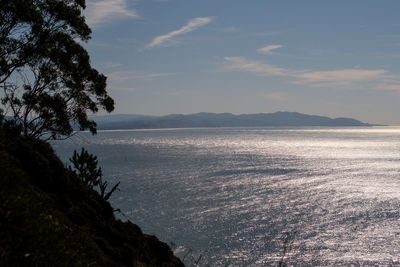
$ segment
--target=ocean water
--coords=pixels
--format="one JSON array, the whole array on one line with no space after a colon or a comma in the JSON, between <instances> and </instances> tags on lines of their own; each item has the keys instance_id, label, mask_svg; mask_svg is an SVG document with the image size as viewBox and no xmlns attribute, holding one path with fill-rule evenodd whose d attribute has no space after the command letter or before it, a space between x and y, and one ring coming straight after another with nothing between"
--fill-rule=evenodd
<instances>
[{"instance_id":1,"label":"ocean water","mask_svg":"<svg viewBox=\"0 0 400 267\"><path fill-rule=\"evenodd\" d=\"M140 226L145 233L154 234L172 247L175 253L189 266L195 264L199 266L275 266L280 263L296 266L336 266L340 265L365 266L400 266L400 127L369 127L365 128L217 128L122 131L104 131L93 137L87 133L81 133L65 141L54 142L53 147L65 163L75 149L85 148L98 156L105 177L112 183L121 180L120 191L114 193L111 200L114 207L122 209L116 215L123 220L129 219Z\"/></svg>"}]
</instances>

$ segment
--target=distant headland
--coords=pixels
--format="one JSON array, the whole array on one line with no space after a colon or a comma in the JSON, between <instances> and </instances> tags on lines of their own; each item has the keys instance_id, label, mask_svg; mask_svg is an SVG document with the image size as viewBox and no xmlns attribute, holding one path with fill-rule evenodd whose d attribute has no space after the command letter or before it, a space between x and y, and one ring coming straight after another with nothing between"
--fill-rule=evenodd
<instances>
[{"instance_id":1,"label":"distant headland","mask_svg":"<svg viewBox=\"0 0 400 267\"><path fill-rule=\"evenodd\" d=\"M296 112L279 112L271 113L245 114L237 115L229 113L210 113L203 112L199 113L186 115L182 114L174 114L163 116L133 115L125 114L98 116L92 117L96 122L99 130L132 129L149 129L172 128L218 127L287 127L316 126L344 127L345 126L378 126L374 124L365 123L359 120L351 118L331 118L324 116L309 115Z\"/></svg>"}]
</instances>

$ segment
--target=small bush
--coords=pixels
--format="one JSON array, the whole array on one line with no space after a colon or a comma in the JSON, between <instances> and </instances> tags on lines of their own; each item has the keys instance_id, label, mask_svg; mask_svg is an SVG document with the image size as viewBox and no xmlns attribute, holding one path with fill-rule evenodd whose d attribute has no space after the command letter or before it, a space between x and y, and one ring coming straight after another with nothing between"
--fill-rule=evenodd
<instances>
[{"instance_id":1,"label":"small bush","mask_svg":"<svg viewBox=\"0 0 400 267\"><path fill-rule=\"evenodd\" d=\"M120 182L116 183L106 194L106 190L108 186L108 181L103 181L102 176L102 172L101 167L98 167L98 163L97 156L90 154L86 149L82 148L79 154L75 149L73 156L68 160L72 163L76 173L81 180L83 182L89 186L94 189L97 185L103 199L107 200L111 197L112 193L118 189Z\"/></svg>"}]
</instances>

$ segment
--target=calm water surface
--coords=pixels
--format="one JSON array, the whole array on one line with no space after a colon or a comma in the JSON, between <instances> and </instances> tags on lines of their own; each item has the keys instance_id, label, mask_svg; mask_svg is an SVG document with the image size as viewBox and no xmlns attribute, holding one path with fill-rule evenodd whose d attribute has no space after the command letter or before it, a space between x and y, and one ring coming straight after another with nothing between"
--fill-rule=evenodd
<instances>
[{"instance_id":1,"label":"calm water surface","mask_svg":"<svg viewBox=\"0 0 400 267\"><path fill-rule=\"evenodd\" d=\"M178 256L188 265L198 262L198 266L269 266L281 261L289 265L314 266L362 265L367 266L399 266L400 259L400 127L372 127L366 128L247 128L181 129L100 132L95 137L82 133L66 141L53 143L56 151L65 162L72 154L74 149L79 149L83 146L98 156L105 175L112 182L121 181L120 191L113 194L112 205L121 209L120 219L130 219L141 227L144 232L157 235L161 240L170 244Z\"/></svg>"}]
</instances>

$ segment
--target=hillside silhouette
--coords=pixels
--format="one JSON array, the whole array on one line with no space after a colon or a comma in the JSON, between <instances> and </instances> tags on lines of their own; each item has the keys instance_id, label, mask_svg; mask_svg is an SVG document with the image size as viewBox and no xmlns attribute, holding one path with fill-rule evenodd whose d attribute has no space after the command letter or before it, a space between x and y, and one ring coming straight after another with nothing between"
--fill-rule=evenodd
<instances>
[{"instance_id":1,"label":"hillside silhouette","mask_svg":"<svg viewBox=\"0 0 400 267\"><path fill-rule=\"evenodd\" d=\"M97 124L97 128L105 130L118 129L145 129L168 128L214 127L265 127L306 126L330 126L334 127L347 126L372 126L372 124L365 123L355 119L349 118L337 118L333 119L328 117L322 116L309 115L295 112L282 112L270 113L248 114L235 115L230 113L207 113L203 112L199 113L186 115L182 114L174 114L163 116L129 115L113 115L93 117Z\"/></svg>"},{"instance_id":2,"label":"hillside silhouette","mask_svg":"<svg viewBox=\"0 0 400 267\"><path fill-rule=\"evenodd\" d=\"M27 137L6 135L0 128L0 266L163 266L184 266L179 259L174 256L168 245L160 241L154 236L143 234L138 226L128 221L124 222L116 219L114 215L114 209L95 191L81 181L73 171L64 166L49 144L37 139Z\"/></svg>"}]
</instances>

